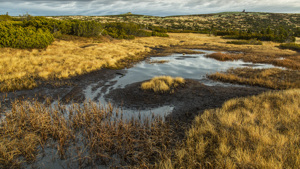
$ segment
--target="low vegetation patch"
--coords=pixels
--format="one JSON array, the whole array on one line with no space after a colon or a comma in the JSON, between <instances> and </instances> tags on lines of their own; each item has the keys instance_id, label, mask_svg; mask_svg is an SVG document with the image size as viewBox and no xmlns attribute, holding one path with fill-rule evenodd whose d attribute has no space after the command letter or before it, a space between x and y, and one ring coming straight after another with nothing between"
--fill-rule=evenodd
<instances>
[{"instance_id":1,"label":"low vegetation patch","mask_svg":"<svg viewBox=\"0 0 300 169\"><path fill-rule=\"evenodd\" d=\"M224 103L221 109L207 110L201 115L196 117L191 128L186 133L186 141L176 149L173 157L167 158L160 163L160 168L168 169L177 168L272 168L299 168L300 164L300 127L299 123L300 119L300 89L294 89L286 91L270 92L255 96L230 100Z\"/></svg>"},{"instance_id":2,"label":"low vegetation patch","mask_svg":"<svg viewBox=\"0 0 300 169\"><path fill-rule=\"evenodd\" d=\"M141 89L144 90L151 90L155 92L156 93L164 93L168 92L173 93L176 88L185 84L185 80L183 78L179 77L173 78L169 76L158 76L160 77L155 77L153 78L149 81L145 82L141 84Z\"/></svg>"},{"instance_id":3,"label":"low vegetation patch","mask_svg":"<svg viewBox=\"0 0 300 169\"><path fill-rule=\"evenodd\" d=\"M275 89L283 89L296 88L300 88L300 72L295 70L286 70L275 68L265 69L243 68L238 68L234 69L230 69L228 70L224 73L220 73L218 72L214 74L208 76L210 79L217 80L225 82L243 84L257 86L265 87Z\"/></svg>"},{"instance_id":4,"label":"low vegetation patch","mask_svg":"<svg viewBox=\"0 0 300 169\"><path fill-rule=\"evenodd\" d=\"M300 44L294 43L287 43L283 44L279 44L281 45L279 47L283 49L289 49L297 51L300 51Z\"/></svg>"},{"instance_id":5,"label":"low vegetation patch","mask_svg":"<svg viewBox=\"0 0 300 169\"><path fill-rule=\"evenodd\" d=\"M262 45L262 42L260 40L252 39L250 40L241 40L231 41L225 42L229 44L246 45Z\"/></svg>"},{"instance_id":6,"label":"low vegetation patch","mask_svg":"<svg viewBox=\"0 0 300 169\"><path fill-rule=\"evenodd\" d=\"M206 55L207 57L216 59L217 60L222 61L235 60L235 58L234 58L229 54L227 54L219 52L218 53L214 53Z\"/></svg>"},{"instance_id":7,"label":"low vegetation patch","mask_svg":"<svg viewBox=\"0 0 300 169\"><path fill-rule=\"evenodd\" d=\"M166 123L159 117L152 116L147 119L131 118L125 119L122 113L115 109L110 105L104 106L91 102L80 105L73 104L68 108L59 104L53 107L49 107L45 104L34 101L17 101L12 104L11 112L3 112L5 117L0 124L0 168L35 168L44 167L43 161L39 161L46 151L47 158L57 161L65 168L84 168L88 166L96 168L100 165L104 165L114 168L145 168L145 166L152 168L157 168L155 162L157 162L171 150L175 143L176 137L170 125Z\"/></svg>"}]
</instances>

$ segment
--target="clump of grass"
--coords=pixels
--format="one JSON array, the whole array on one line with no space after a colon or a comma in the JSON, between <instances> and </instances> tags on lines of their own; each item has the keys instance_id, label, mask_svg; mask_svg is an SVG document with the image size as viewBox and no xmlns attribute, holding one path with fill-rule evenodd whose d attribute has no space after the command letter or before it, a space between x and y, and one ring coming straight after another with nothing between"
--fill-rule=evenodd
<instances>
[{"instance_id":1,"label":"clump of grass","mask_svg":"<svg viewBox=\"0 0 300 169\"><path fill-rule=\"evenodd\" d=\"M146 62L150 64L162 64L167 63L170 61L166 60L147 60Z\"/></svg>"},{"instance_id":2,"label":"clump of grass","mask_svg":"<svg viewBox=\"0 0 300 169\"><path fill-rule=\"evenodd\" d=\"M249 40L238 40L225 42L229 44L244 45L262 45L262 42L259 40L255 39L251 39Z\"/></svg>"},{"instance_id":3,"label":"clump of grass","mask_svg":"<svg viewBox=\"0 0 300 169\"><path fill-rule=\"evenodd\" d=\"M229 54L222 53L220 52L216 52L218 53L214 53L206 55L207 57L217 59L215 60L223 61L234 60L234 58Z\"/></svg>"},{"instance_id":4,"label":"clump of grass","mask_svg":"<svg viewBox=\"0 0 300 169\"><path fill-rule=\"evenodd\" d=\"M283 89L296 88L300 88L300 72L295 70L285 70L276 68L264 69L243 68L239 68L233 69L233 68L228 70L224 73L220 73L218 72L214 74L208 75L208 78L225 82L242 84L265 87L275 89Z\"/></svg>"},{"instance_id":5,"label":"clump of grass","mask_svg":"<svg viewBox=\"0 0 300 169\"><path fill-rule=\"evenodd\" d=\"M270 92L255 96L230 100L224 103L221 109L207 110L201 115L196 117L191 128L186 133L186 141L180 146L176 150L173 157L166 158L160 164L160 168L227 168L299 168L300 164L300 127L299 123L300 119L299 109L300 101L300 89L293 89L286 91Z\"/></svg>"},{"instance_id":6,"label":"clump of grass","mask_svg":"<svg viewBox=\"0 0 300 169\"><path fill-rule=\"evenodd\" d=\"M279 44L281 45L279 47L283 49L289 49L297 51L300 51L300 44L294 43L287 43L283 44Z\"/></svg>"},{"instance_id":7,"label":"clump of grass","mask_svg":"<svg viewBox=\"0 0 300 169\"><path fill-rule=\"evenodd\" d=\"M155 77L153 78L149 81L145 82L141 84L141 89L144 90L151 90L155 92L156 93L163 93L170 92L170 93L174 92L174 89L181 85L185 84L185 80L183 78L179 77L173 78L170 76L158 76L160 77Z\"/></svg>"},{"instance_id":8,"label":"clump of grass","mask_svg":"<svg viewBox=\"0 0 300 169\"><path fill-rule=\"evenodd\" d=\"M34 101L17 101L12 104L11 112L7 111L4 115L5 117L0 124L0 168L22 168L39 162L37 157L42 157L45 149L53 149L55 154L52 158L56 160L62 160L66 159L68 163L63 167L74 168L82 168L88 166L95 168L99 165L104 165L117 168L143 168L146 166L154 168L156 162L160 160L162 156L166 156L175 144L176 137L169 123L165 123L161 117L153 116L145 119L135 118L129 118L125 119L122 112L110 105L104 106L91 102L85 103L81 105L74 104L67 108L59 103L55 106L47 107L48 103L44 104Z\"/></svg>"}]
</instances>

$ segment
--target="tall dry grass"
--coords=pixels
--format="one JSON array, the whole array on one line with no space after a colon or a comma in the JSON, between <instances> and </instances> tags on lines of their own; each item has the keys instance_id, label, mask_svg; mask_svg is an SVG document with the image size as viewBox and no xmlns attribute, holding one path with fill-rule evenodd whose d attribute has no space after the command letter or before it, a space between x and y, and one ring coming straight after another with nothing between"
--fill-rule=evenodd
<instances>
[{"instance_id":1,"label":"tall dry grass","mask_svg":"<svg viewBox=\"0 0 300 169\"><path fill-rule=\"evenodd\" d=\"M215 80L232 83L244 84L248 85L265 87L275 89L281 89L300 88L300 72L296 70L286 70L275 68L265 69L243 68L238 68L234 69L232 68L223 73L219 72L209 75L208 74L208 78Z\"/></svg>"},{"instance_id":2,"label":"tall dry grass","mask_svg":"<svg viewBox=\"0 0 300 169\"><path fill-rule=\"evenodd\" d=\"M173 168L237 168L274 168L278 169L289 168L300 168L300 111L300 89L283 91L270 92L255 96L230 100L224 103L221 109L207 110L203 114L196 117L191 128L186 133L186 139L184 143L178 147L173 156L162 160L160 164L160 168L170 169Z\"/></svg>"},{"instance_id":3,"label":"tall dry grass","mask_svg":"<svg viewBox=\"0 0 300 169\"><path fill-rule=\"evenodd\" d=\"M160 76L152 78L150 81L143 82L141 85L141 89L144 90L151 90L155 92L156 93L164 93L168 92L173 93L176 88L180 86L184 85L185 81L182 77L178 77L174 78L170 76Z\"/></svg>"},{"instance_id":4,"label":"tall dry grass","mask_svg":"<svg viewBox=\"0 0 300 169\"><path fill-rule=\"evenodd\" d=\"M104 165L112 167L133 168L155 167L157 161L167 155L176 142L176 138L171 126L167 123L163 122L162 118L153 116L145 119L137 118L125 118L124 114L110 105L104 106L92 102L86 103L82 106L73 104L69 108L59 104L54 107L50 107L44 104L34 101L17 101L12 104L12 108L11 112L5 112L5 117L0 124L0 168L16 168L34 165L41 161L35 161L44 154L46 149L54 149L55 154L46 154L51 158L58 160L65 160L68 162L64 167L68 168L74 166L82 168L86 166L96 167L100 165Z\"/></svg>"}]
</instances>

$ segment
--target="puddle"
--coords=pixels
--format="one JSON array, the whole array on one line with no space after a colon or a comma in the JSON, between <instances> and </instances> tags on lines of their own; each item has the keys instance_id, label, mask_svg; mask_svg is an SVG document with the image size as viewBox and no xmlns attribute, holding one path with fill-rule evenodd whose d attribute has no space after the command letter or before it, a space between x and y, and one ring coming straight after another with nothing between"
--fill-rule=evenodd
<instances>
[{"instance_id":1,"label":"puddle","mask_svg":"<svg viewBox=\"0 0 300 169\"><path fill-rule=\"evenodd\" d=\"M205 53L201 54L173 54L168 56L160 57L154 57L149 59L151 60L141 62L137 64L132 68L126 69L126 73L122 74L117 74L118 76L110 81L106 82L104 85L100 86L96 83L92 84L85 89L84 92L86 100L90 100L100 102L106 104L108 100L105 99L104 96L114 89L123 88L127 85L137 82L145 81L157 76L165 75L175 77L179 76L188 79L193 79L198 81L206 85L211 86L242 86L225 83L212 81L206 78L206 74L211 74L220 71L225 71L230 68L246 67L261 68L272 68L276 66L268 64L254 64L250 62L245 62L240 60L234 61L227 61L223 62L210 58L204 56L208 54L215 53L215 51L197 50ZM147 116L147 114L159 114L163 116L173 111L174 106L169 105L153 109L145 110L139 110L138 108L133 110L123 109L126 114L132 114L132 112L137 112L141 113L141 116ZM164 63L154 63L161 61L168 61Z\"/></svg>"}]
</instances>

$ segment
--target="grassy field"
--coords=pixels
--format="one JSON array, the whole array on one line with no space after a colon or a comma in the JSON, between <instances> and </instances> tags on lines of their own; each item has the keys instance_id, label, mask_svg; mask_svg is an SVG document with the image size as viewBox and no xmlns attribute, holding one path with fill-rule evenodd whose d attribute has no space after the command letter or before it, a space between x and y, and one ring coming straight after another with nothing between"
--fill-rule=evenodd
<instances>
[{"instance_id":1,"label":"grassy field","mask_svg":"<svg viewBox=\"0 0 300 169\"><path fill-rule=\"evenodd\" d=\"M300 89L295 90L290 90L265 93L258 96L230 100L223 104L222 108L213 110L207 110L203 114L196 117L191 128L186 133L186 139L183 144L179 146L172 157L164 159L160 164L160 168L168 169L173 168L268 168L299 168L300 164L300 127L299 123L300 117L299 111L300 99Z\"/></svg>"},{"instance_id":2,"label":"grassy field","mask_svg":"<svg viewBox=\"0 0 300 169\"><path fill-rule=\"evenodd\" d=\"M300 57L296 51L277 49L278 43L268 42L258 46L248 45L241 45L227 44L227 40L213 36L197 34L170 34L170 38L158 37L153 37L137 38L133 40L111 40L103 39L101 43L97 43L92 39L83 38L69 41L59 40L56 41L45 50L36 49L26 50L22 49L0 48L0 81L2 84L0 90L3 92L26 89L31 89L38 86L40 81L66 79L104 68L123 68L132 62L144 59L150 52L152 48L158 48L174 46L181 46L178 50L170 50L166 53L179 52L185 53L189 51L180 48L197 48L219 50L244 51L245 55L230 55L231 60L242 59L246 61L258 63L270 63L275 65L282 66L298 70L300 69ZM285 58L280 60L281 56Z\"/></svg>"},{"instance_id":3,"label":"grassy field","mask_svg":"<svg viewBox=\"0 0 300 169\"><path fill-rule=\"evenodd\" d=\"M185 139L181 143L176 136L174 126L157 117L153 117L151 121L142 121L138 119L132 119L125 121L115 119L114 112L122 119L122 113L111 106L105 107L91 103L85 103L83 107L73 104L70 114L66 116L67 108L59 104L56 108L49 108L47 103L19 101L12 103L12 112L3 112L0 105L1 113L7 117L0 123L0 167L6 167L18 168L24 164L33 162L42 156L43 151L50 144L60 159L72 159L69 164L75 164L81 167L88 165L95 166L102 164L114 167L145 168L269 168L296 168L300 167L299 125L300 93L299 89L283 91L274 91L257 96L226 101L221 109L208 110L196 118L192 126L186 133ZM299 88L300 55L295 51L278 48L279 43L265 42L261 45L240 45L226 43L233 40L202 34L188 34L170 33L168 38L158 37L151 37L137 38L133 40L113 40L105 38L96 40L87 38L78 38L71 40L57 40L46 49L34 49L28 50L22 49L0 48L0 92L29 89L39 86L41 81L62 80L105 68L117 69L127 67L133 62L141 60L153 53L152 48L165 48L165 53L192 53L189 49L204 49L220 51L212 58L223 60L241 60L257 63L268 63L287 68L286 70L278 69L231 69L224 73L216 73L210 78L229 82L256 85L276 89ZM233 51L223 55L221 51ZM117 155L118 160L110 157ZM238 50L244 53L233 53Z\"/></svg>"},{"instance_id":4,"label":"grassy field","mask_svg":"<svg viewBox=\"0 0 300 169\"><path fill-rule=\"evenodd\" d=\"M142 120L138 118L125 120L122 112L109 105L105 106L90 102L81 106L74 104L68 109L59 103L54 107L34 101L17 101L13 103L12 112L5 112L5 116L0 125L0 168L18 168L32 163L41 158L46 151L52 150L53 154L47 154L55 160L65 160L67 166L74 167L105 165L112 167L131 168L260 168L298 168L300 164L300 153L299 136L300 132L299 119L300 92L298 88L293 90L270 92L255 96L230 100L224 103L221 109L208 110L196 117L190 129L186 131L186 137L182 142L177 138L176 127L158 117L153 116L149 119ZM38 161L38 165L44 165Z\"/></svg>"},{"instance_id":5,"label":"grassy field","mask_svg":"<svg viewBox=\"0 0 300 169\"><path fill-rule=\"evenodd\" d=\"M214 30L222 30L231 29L247 31L249 29L256 30L265 29L270 26L273 29L278 29L281 27L292 29L294 29L300 26L299 21L300 15L298 14L267 13L249 12L245 13L239 12L232 12L230 13L222 13L208 14L196 15L174 16L159 17L155 16L134 15L134 14L127 15L103 16L62 16L48 17L50 18L54 18L62 20L70 20L74 19L85 20L92 20L97 21L102 23L117 22L131 22L148 26L157 26L185 31L203 31L208 33Z\"/></svg>"},{"instance_id":6,"label":"grassy field","mask_svg":"<svg viewBox=\"0 0 300 169\"><path fill-rule=\"evenodd\" d=\"M285 70L276 68L266 69L241 68L238 68L234 69L230 69L228 70L224 73L219 73L219 72L207 76L211 79L232 83L245 84L255 86L268 87L266 88L279 89L300 88L300 72L295 70Z\"/></svg>"}]
</instances>

